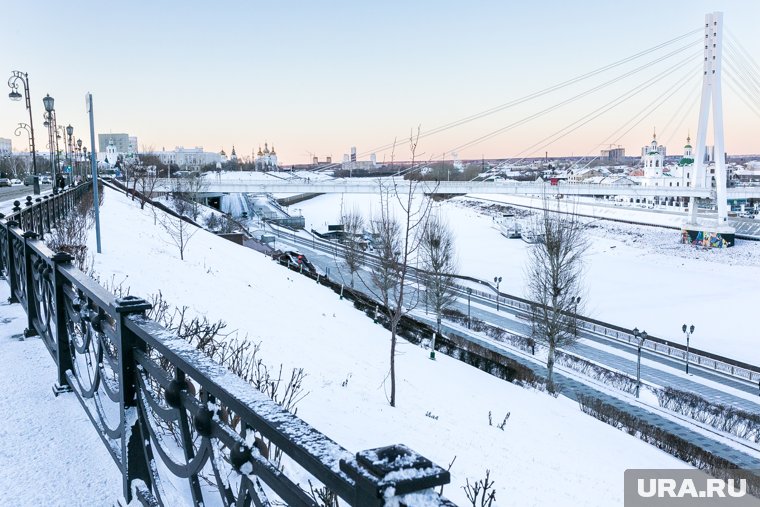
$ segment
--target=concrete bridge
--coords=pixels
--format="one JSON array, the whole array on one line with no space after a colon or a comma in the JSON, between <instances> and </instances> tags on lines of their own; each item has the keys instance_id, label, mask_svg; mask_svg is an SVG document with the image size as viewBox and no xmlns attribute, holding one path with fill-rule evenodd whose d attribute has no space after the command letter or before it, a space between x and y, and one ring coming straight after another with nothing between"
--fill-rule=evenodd
<instances>
[{"instance_id":1,"label":"concrete bridge","mask_svg":"<svg viewBox=\"0 0 760 507\"><path fill-rule=\"evenodd\" d=\"M715 198L715 189L709 188L677 187L657 187L633 185L611 185L560 183L555 185L545 182L507 182L443 181L439 182L423 181L414 187L416 193L461 194L475 194L554 195L559 194L568 195L603 196L620 195L640 197L686 197ZM288 180L270 178L252 179L227 179L217 180L213 178L204 178L203 192L244 193L379 193L382 188L389 189L397 185L400 190L406 190L409 182L400 178L368 179L336 179L312 181L306 181L302 178L295 178ZM760 186L730 188L726 190L728 200L739 199L760 198ZM172 179L160 179L157 186L163 190L170 191L172 187Z\"/></svg>"}]
</instances>

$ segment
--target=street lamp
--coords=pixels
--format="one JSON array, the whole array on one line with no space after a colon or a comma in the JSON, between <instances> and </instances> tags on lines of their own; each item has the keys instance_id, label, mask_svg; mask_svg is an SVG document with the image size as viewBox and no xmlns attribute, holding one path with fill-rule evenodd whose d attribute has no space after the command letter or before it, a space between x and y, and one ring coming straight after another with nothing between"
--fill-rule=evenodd
<instances>
[{"instance_id":1,"label":"street lamp","mask_svg":"<svg viewBox=\"0 0 760 507\"><path fill-rule=\"evenodd\" d=\"M32 154L33 174L33 193L36 195L40 194L39 177L36 162L36 153L31 105L29 89L28 74L17 71L13 71L11 76L7 82L12 91L9 94L9 98L14 101L20 101L22 96L18 91L19 81L23 84L26 107L29 112L30 122L29 121L30 141Z\"/></svg>"},{"instance_id":2,"label":"street lamp","mask_svg":"<svg viewBox=\"0 0 760 507\"><path fill-rule=\"evenodd\" d=\"M645 341L648 335L646 331L639 331L637 327L633 329L633 335L638 339L637 348L638 353L637 370L637 375L636 396L638 399L640 392L641 382L640 377L641 355L641 351Z\"/></svg>"},{"instance_id":3,"label":"street lamp","mask_svg":"<svg viewBox=\"0 0 760 507\"><path fill-rule=\"evenodd\" d=\"M502 277L494 277L494 281L496 285L496 310L498 313L499 309L499 286L502 280Z\"/></svg>"},{"instance_id":4,"label":"street lamp","mask_svg":"<svg viewBox=\"0 0 760 507\"><path fill-rule=\"evenodd\" d=\"M68 153L68 167L67 178L71 184L71 178L73 170L71 166L73 165L74 154L73 131L73 127L69 124L66 128L66 133L68 137L67 141Z\"/></svg>"},{"instance_id":5,"label":"street lamp","mask_svg":"<svg viewBox=\"0 0 760 507\"><path fill-rule=\"evenodd\" d=\"M77 151L77 163L75 163L77 169L76 171L78 179L81 175L80 172L81 172L79 163L82 159L82 141L81 139L77 139L76 143ZM80 177L80 181L84 180Z\"/></svg>"},{"instance_id":6,"label":"street lamp","mask_svg":"<svg viewBox=\"0 0 760 507\"><path fill-rule=\"evenodd\" d=\"M48 128L49 140L49 145L51 157L52 184L53 188L53 193L56 193L57 185L57 172L56 167L57 145L57 129L54 105L54 98L47 95L43 99L43 104L46 112L44 116L45 121L44 125Z\"/></svg>"},{"instance_id":7,"label":"street lamp","mask_svg":"<svg viewBox=\"0 0 760 507\"><path fill-rule=\"evenodd\" d=\"M574 335L577 339L577 325L578 309L578 305L581 301L581 297L577 296L571 300L574 304L574 322L573 320Z\"/></svg>"},{"instance_id":8,"label":"street lamp","mask_svg":"<svg viewBox=\"0 0 760 507\"><path fill-rule=\"evenodd\" d=\"M467 286L468 302L468 313L467 326L469 330L471 326L470 300L471 301L472 288L468 287Z\"/></svg>"},{"instance_id":9,"label":"street lamp","mask_svg":"<svg viewBox=\"0 0 760 507\"><path fill-rule=\"evenodd\" d=\"M683 324L682 329L683 332L686 336L687 343L686 354L686 366L685 371L687 375L689 372L689 364L690 342L690 337L693 333L696 327L692 324L687 329L687 324Z\"/></svg>"}]
</instances>

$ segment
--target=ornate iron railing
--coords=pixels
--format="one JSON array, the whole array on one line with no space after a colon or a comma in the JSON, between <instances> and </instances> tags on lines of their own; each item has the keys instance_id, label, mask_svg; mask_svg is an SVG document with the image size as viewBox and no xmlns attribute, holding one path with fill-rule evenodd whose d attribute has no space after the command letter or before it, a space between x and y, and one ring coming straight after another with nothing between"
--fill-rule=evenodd
<instances>
[{"instance_id":1,"label":"ornate iron railing","mask_svg":"<svg viewBox=\"0 0 760 507\"><path fill-rule=\"evenodd\" d=\"M0 266L11 288L11 301L22 304L29 319L25 336L40 336L57 364L56 393L73 390L121 472L124 498L148 505L208 504L269 506L269 495L293 506L317 506L322 504L301 485L314 480L352 506L409 505L455 505L432 489L449 482L449 472L402 445L351 453L145 315L151 304L137 297L117 298L72 265L70 254L53 252L40 240L87 190L77 187L24 207L17 204L11 216L0 218ZM288 475L269 452L275 447L283 453Z\"/></svg>"}]
</instances>

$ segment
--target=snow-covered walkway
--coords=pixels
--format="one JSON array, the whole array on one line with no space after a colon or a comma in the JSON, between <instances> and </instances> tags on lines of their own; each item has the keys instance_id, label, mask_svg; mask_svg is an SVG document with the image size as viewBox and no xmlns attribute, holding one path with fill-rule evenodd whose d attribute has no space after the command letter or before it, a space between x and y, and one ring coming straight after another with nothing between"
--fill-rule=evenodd
<instances>
[{"instance_id":1,"label":"snow-covered walkway","mask_svg":"<svg viewBox=\"0 0 760 507\"><path fill-rule=\"evenodd\" d=\"M54 397L52 387L56 379L55 363L41 340L35 337L21 340L26 323L26 315L21 304L8 304L9 288L5 280L0 280L0 356L3 365L0 369L0 413L4 416L0 431L0 506L30 506L34 505L57 506L99 506L114 505L121 492L121 474L73 393L65 393Z\"/></svg>"}]
</instances>

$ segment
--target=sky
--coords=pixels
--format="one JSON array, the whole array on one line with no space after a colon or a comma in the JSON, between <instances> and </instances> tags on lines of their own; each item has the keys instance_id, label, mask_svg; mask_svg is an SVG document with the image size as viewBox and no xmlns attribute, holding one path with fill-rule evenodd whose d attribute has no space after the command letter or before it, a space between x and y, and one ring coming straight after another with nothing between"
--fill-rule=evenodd
<instances>
[{"instance_id":1,"label":"sky","mask_svg":"<svg viewBox=\"0 0 760 507\"><path fill-rule=\"evenodd\" d=\"M630 156L650 141L654 129L670 153L679 153L687 135L696 132L701 56L700 41L705 12L723 10L727 30L749 54L760 55L760 37L756 29L760 6L755 0L716 1L560 2L427 1L413 2L295 2L187 1L105 3L88 1L71 4L41 0L27 3L13 2L3 7L6 46L0 71L9 77L14 69L28 72L38 149L45 151L42 98L47 92L55 98L59 124L71 124L86 146L90 146L84 94L93 93L96 131L137 135L140 148L172 149L177 145L230 153L233 144L239 156L250 155L265 143L275 146L282 164L308 163L313 156L338 160L355 145L361 159L374 152L379 160L410 159L409 136L419 127L422 133L545 89L693 31L690 36L610 72L540 98L420 139L415 155L417 159L543 156L591 154L610 144L623 145ZM741 101L724 79L726 148L729 153L760 153L755 133L760 125L760 99L754 109ZM691 42L694 49L684 51L518 127L504 128L538 113ZM552 143L548 137L652 77L653 85L629 100ZM16 149L26 149L26 139L12 135L18 122L29 121L22 102L0 101L0 137L12 138ZM681 79L685 84L635 124L625 125Z\"/></svg>"}]
</instances>

